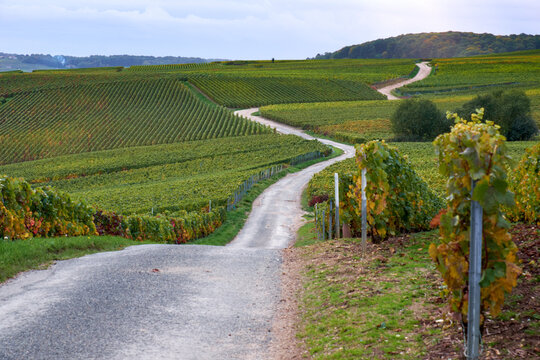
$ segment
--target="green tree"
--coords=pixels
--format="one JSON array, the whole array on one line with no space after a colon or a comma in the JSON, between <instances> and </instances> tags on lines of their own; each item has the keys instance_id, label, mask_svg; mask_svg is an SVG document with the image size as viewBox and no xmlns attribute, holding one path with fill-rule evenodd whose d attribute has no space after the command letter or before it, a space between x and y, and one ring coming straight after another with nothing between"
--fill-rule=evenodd
<instances>
[{"instance_id":1,"label":"green tree","mask_svg":"<svg viewBox=\"0 0 540 360\"><path fill-rule=\"evenodd\" d=\"M397 108L391 118L392 129L395 135L396 139L401 140L423 141L432 140L439 134L446 132L450 129L450 123L432 101L426 100L409 99L402 102Z\"/></svg>"},{"instance_id":2,"label":"green tree","mask_svg":"<svg viewBox=\"0 0 540 360\"><path fill-rule=\"evenodd\" d=\"M484 95L480 95L463 105L457 112L462 117L467 117L474 113L476 109L484 108L484 118L492 121L496 124L500 126L500 133L510 141L528 140L535 136L538 132L538 128L534 120L531 115L530 100L523 91L519 90L504 91L500 90Z\"/></svg>"}]
</instances>

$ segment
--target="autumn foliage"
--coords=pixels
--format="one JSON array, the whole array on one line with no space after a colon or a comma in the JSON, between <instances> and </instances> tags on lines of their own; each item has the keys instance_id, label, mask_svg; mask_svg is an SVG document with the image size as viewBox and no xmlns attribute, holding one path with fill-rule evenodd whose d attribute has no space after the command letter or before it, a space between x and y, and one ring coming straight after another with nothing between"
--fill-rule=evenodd
<instances>
[{"instance_id":1,"label":"autumn foliage","mask_svg":"<svg viewBox=\"0 0 540 360\"><path fill-rule=\"evenodd\" d=\"M514 221L522 221L528 223L540 225L540 143L528 149L510 176L510 189L514 192L516 205L514 208L510 208L508 212L510 217Z\"/></svg>"},{"instance_id":2,"label":"autumn foliage","mask_svg":"<svg viewBox=\"0 0 540 360\"><path fill-rule=\"evenodd\" d=\"M367 200L367 221L372 240L376 242L384 239L391 235L395 235L404 232L427 230L431 220L443 206L442 201L429 189L427 185L416 173L407 159L399 154L396 148L389 146L383 141L371 141L356 147L356 159L358 166L358 175L354 177L354 184L347 195L348 199L355 204L354 209L354 216L358 219L361 215L361 170L366 168L367 185L366 190ZM346 211L349 204L341 204Z\"/></svg>"},{"instance_id":3,"label":"autumn foliage","mask_svg":"<svg viewBox=\"0 0 540 360\"><path fill-rule=\"evenodd\" d=\"M503 215L502 206L512 207L514 202L513 195L508 188L506 169L509 158L506 153L505 138L499 132L499 127L488 121L482 124L483 109L472 115L472 121L467 121L454 114L449 114L449 118L455 118L455 124L450 133L440 135L434 142L439 161L439 171L449 179L446 186L447 196L447 213L441 216L440 227L440 244L431 244L429 251L447 286L452 310L462 314L463 319L467 319L468 301L470 224L470 208L471 200L478 201L483 209L483 220L481 296L481 311L484 316L488 312L495 317L501 310L505 296L516 286L517 278L521 271L517 264L517 249L508 230L510 225ZM476 185L471 195L472 182L476 180Z\"/></svg>"},{"instance_id":4,"label":"autumn foliage","mask_svg":"<svg viewBox=\"0 0 540 360\"><path fill-rule=\"evenodd\" d=\"M61 236L77 236L97 233L93 221L94 209L82 202L74 201L66 194L58 192L48 187L32 189L28 183L21 179L6 177L0 177L0 237L6 240L25 239L36 237Z\"/></svg>"}]
</instances>

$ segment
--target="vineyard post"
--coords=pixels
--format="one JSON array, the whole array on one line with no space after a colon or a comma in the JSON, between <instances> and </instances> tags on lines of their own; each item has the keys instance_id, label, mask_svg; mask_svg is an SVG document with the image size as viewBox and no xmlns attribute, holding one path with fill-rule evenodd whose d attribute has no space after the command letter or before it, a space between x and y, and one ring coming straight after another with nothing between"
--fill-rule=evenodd
<instances>
[{"instance_id":1,"label":"vineyard post","mask_svg":"<svg viewBox=\"0 0 540 360\"><path fill-rule=\"evenodd\" d=\"M467 342L466 355L468 359L475 360L479 359L480 327L480 311L481 307L480 288L482 253L482 222L483 210L481 206L477 201L471 200L471 225L469 263L469 290L467 336ZM472 182L471 197L475 186L475 181Z\"/></svg>"},{"instance_id":2,"label":"vineyard post","mask_svg":"<svg viewBox=\"0 0 540 360\"><path fill-rule=\"evenodd\" d=\"M324 209L322 212L322 239L324 242L325 238L325 233L326 227L325 220L326 212Z\"/></svg>"},{"instance_id":3,"label":"vineyard post","mask_svg":"<svg viewBox=\"0 0 540 360\"><path fill-rule=\"evenodd\" d=\"M213 211L212 210L212 202L210 198L209 203L209 212Z\"/></svg>"},{"instance_id":4,"label":"vineyard post","mask_svg":"<svg viewBox=\"0 0 540 360\"><path fill-rule=\"evenodd\" d=\"M329 220L328 235L328 239L332 239L332 204L333 206L332 201L331 199L329 205Z\"/></svg>"},{"instance_id":5,"label":"vineyard post","mask_svg":"<svg viewBox=\"0 0 540 360\"><path fill-rule=\"evenodd\" d=\"M334 173L335 187L335 225L336 229L335 231L336 239L339 239L340 236L339 225L339 180L338 173Z\"/></svg>"},{"instance_id":6,"label":"vineyard post","mask_svg":"<svg viewBox=\"0 0 540 360\"><path fill-rule=\"evenodd\" d=\"M361 172L361 211L362 217L361 221L362 233L362 249L364 255L366 252L367 228L367 201L365 189L367 184L366 173L366 168L363 168Z\"/></svg>"},{"instance_id":7,"label":"vineyard post","mask_svg":"<svg viewBox=\"0 0 540 360\"><path fill-rule=\"evenodd\" d=\"M317 232L317 240L320 240L320 236L318 226L318 215L317 202L315 205L315 213L314 211L315 217L315 228Z\"/></svg>"}]
</instances>

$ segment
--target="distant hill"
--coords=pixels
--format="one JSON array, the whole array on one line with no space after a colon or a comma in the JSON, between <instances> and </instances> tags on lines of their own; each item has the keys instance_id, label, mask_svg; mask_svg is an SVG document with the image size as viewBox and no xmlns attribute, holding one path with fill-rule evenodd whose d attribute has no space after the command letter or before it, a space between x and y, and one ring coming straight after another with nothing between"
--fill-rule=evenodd
<instances>
[{"instance_id":1,"label":"distant hill","mask_svg":"<svg viewBox=\"0 0 540 360\"><path fill-rule=\"evenodd\" d=\"M162 65L192 63L203 63L215 61L219 61L222 59L206 59L195 57L181 57L169 56L163 57L145 56L123 55L113 55L109 56L95 55L85 57L65 56L61 55L37 54L25 55L4 53L0 52L0 71L12 71L17 70L30 71L38 69L65 69L78 68L109 67L122 66L127 67L135 65Z\"/></svg>"},{"instance_id":2,"label":"distant hill","mask_svg":"<svg viewBox=\"0 0 540 360\"><path fill-rule=\"evenodd\" d=\"M446 58L459 57L526 50L540 49L540 35L529 35L525 34L502 36L485 33L481 34L466 32L451 32L408 34L372 41L357 45L347 46L337 51L317 55L314 59L369 58Z\"/></svg>"}]
</instances>

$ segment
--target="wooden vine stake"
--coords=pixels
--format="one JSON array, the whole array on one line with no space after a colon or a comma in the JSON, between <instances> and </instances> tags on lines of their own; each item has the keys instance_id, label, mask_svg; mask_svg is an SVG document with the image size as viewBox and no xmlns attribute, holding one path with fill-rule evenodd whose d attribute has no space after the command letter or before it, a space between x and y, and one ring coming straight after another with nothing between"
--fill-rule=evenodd
<instances>
[{"instance_id":1,"label":"wooden vine stake","mask_svg":"<svg viewBox=\"0 0 540 360\"><path fill-rule=\"evenodd\" d=\"M362 233L362 251L365 256L367 249L367 208L366 187L367 183L366 174L366 168L361 169L361 202L362 200L361 207L361 211L362 217L361 221Z\"/></svg>"}]
</instances>

